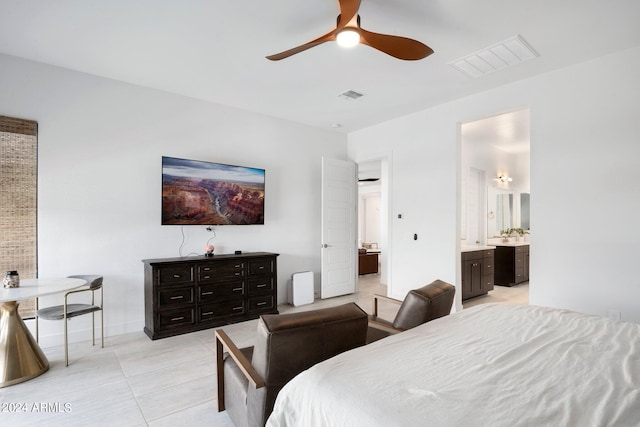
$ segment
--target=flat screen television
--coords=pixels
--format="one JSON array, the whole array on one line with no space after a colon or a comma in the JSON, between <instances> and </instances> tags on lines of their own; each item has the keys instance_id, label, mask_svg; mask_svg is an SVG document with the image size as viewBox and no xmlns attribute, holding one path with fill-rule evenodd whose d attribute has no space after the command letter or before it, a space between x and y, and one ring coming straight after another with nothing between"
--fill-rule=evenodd
<instances>
[{"instance_id":1,"label":"flat screen television","mask_svg":"<svg viewBox=\"0 0 640 427\"><path fill-rule=\"evenodd\" d=\"M162 156L162 225L239 225L264 224L265 170L247 167L193 160L182 159Z\"/></svg>"}]
</instances>

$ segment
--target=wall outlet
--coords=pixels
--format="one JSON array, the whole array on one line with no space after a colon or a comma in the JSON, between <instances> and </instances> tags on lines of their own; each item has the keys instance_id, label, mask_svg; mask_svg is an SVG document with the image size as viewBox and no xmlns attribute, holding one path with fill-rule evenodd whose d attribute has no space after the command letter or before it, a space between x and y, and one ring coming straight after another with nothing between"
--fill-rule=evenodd
<instances>
[{"instance_id":1,"label":"wall outlet","mask_svg":"<svg viewBox=\"0 0 640 427\"><path fill-rule=\"evenodd\" d=\"M617 310L613 309L609 309L607 312L607 315L610 319L615 320L621 320L621 312Z\"/></svg>"}]
</instances>

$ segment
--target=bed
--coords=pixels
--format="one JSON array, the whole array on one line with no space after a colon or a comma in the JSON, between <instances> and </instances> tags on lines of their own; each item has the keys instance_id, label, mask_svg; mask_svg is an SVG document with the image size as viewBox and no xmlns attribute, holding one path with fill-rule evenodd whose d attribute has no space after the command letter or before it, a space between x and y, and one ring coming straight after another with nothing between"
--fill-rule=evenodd
<instances>
[{"instance_id":1,"label":"bed","mask_svg":"<svg viewBox=\"0 0 640 427\"><path fill-rule=\"evenodd\" d=\"M422 325L412 329L342 354L318 364L298 375L281 390L267 425L272 427L297 426L524 426L640 426L640 325L570 311L533 306L504 304L484 304Z\"/></svg>"}]
</instances>

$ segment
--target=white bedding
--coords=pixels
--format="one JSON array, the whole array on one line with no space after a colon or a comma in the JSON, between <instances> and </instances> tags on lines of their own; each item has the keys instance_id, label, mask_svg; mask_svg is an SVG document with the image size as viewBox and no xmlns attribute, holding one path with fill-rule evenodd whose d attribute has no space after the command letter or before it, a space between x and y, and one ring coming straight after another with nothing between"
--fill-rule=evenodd
<instances>
[{"instance_id":1,"label":"white bedding","mask_svg":"<svg viewBox=\"0 0 640 427\"><path fill-rule=\"evenodd\" d=\"M533 306L501 304L485 304L433 321L410 330L339 355L315 366L297 376L281 390L267 426L294 426L298 427L327 426L510 426L640 426L640 325L567 311Z\"/></svg>"}]
</instances>

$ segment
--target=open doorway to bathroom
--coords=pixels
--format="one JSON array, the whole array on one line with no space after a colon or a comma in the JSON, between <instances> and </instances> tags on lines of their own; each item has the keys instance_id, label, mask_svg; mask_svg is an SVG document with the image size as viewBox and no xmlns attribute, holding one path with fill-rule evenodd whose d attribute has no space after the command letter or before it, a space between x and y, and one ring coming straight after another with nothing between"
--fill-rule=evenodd
<instances>
[{"instance_id":1,"label":"open doorway to bathroom","mask_svg":"<svg viewBox=\"0 0 640 427\"><path fill-rule=\"evenodd\" d=\"M460 209L461 267L462 301L464 307L490 302L507 302L528 304L529 278L530 237L531 229L529 209L530 194L530 108L523 108L460 124L461 146Z\"/></svg>"}]
</instances>

